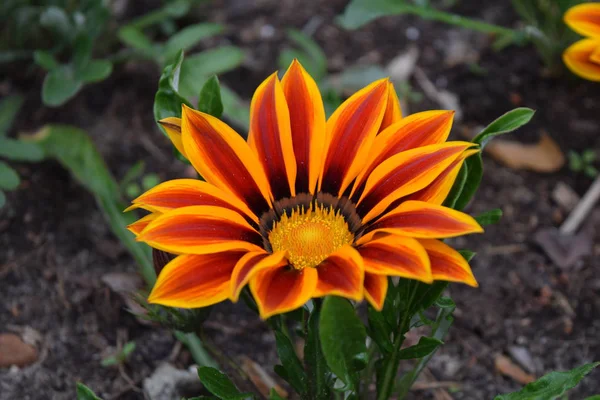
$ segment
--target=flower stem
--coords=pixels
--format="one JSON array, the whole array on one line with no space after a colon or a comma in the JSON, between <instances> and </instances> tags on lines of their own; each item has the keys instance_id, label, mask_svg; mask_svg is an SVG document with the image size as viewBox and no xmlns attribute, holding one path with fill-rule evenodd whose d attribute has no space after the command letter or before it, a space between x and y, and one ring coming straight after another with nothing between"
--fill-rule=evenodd
<instances>
[{"instance_id":1,"label":"flower stem","mask_svg":"<svg viewBox=\"0 0 600 400\"><path fill-rule=\"evenodd\" d=\"M392 394L399 365L400 359L399 357L401 348L405 338L404 334L409 330L409 326L412 316L412 307L417 287L413 281L410 285L408 302L406 306L406 311L403 316L400 324L394 338L392 354L386 364L384 372L382 376L382 382L378 391L377 400L388 400Z\"/></svg>"},{"instance_id":2,"label":"flower stem","mask_svg":"<svg viewBox=\"0 0 600 400\"><path fill-rule=\"evenodd\" d=\"M521 44L525 43L527 39L527 35L522 32L508 28L473 19L427 7L418 6L407 4L400 4L398 8L399 13L411 14L416 15L424 19L429 19L481 32L495 34L511 39L511 43Z\"/></svg>"}]
</instances>

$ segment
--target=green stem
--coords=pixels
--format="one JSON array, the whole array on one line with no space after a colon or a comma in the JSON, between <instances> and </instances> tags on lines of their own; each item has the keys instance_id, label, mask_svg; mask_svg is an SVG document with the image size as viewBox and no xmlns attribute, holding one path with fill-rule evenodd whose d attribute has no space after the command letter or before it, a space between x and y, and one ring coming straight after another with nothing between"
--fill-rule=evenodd
<instances>
[{"instance_id":1,"label":"green stem","mask_svg":"<svg viewBox=\"0 0 600 400\"><path fill-rule=\"evenodd\" d=\"M401 348L405 338L404 334L408 331L410 322L412 316L411 314L412 306L416 291L416 285L411 282L409 298L406 307L406 311L402 318L399 328L395 335L393 343L393 349L388 362L386 363L384 372L382 378L382 382L378 391L377 400L385 400L389 399L393 391L399 365L400 359L399 357Z\"/></svg>"},{"instance_id":2,"label":"green stem","mask_svg":"<svg viewBox=\"0 0 600 400\"><path fill-rule=\"evenodd\" d=\"M416 15L424 19L429 19L481 32L496 34L501 36L510 37L512 42L520 44L526 42L526 36L521 32L511 29L462 16L442 11L427 7L423 7L406 4L398 5L398 13L403 13Z\"/></svg>"}]
</instances>

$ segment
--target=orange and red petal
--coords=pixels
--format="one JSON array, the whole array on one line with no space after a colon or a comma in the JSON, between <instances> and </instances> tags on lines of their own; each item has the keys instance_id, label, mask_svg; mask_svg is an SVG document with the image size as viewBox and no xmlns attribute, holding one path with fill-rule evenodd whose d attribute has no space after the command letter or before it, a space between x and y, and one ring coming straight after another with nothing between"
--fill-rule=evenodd
<instances>
[{"instance_id":1,"label":"orange and red petal","mask_svg":"<svg viewBox=\"0 0 600 400\"><path fill-rule=\"evenodd\" d=\"M397 276L406 278L419 280L428 283L432 283L432 277L430 263L427 253L423 247L416 239L395 235L386 235L373 240L369 240L360 245L358 250L364 261L365 271L374 274L392 276Z\"/></svg>"},{"instance_id":2,"label":"orange and red petal","mask_svg":"<svg viewBox=\"0 0 600 400\"><path fill-rule=\"evenodd\" d=\"M265 269L257 273L250 281L250 288L255 299L262 319L266 319L273 315L288 312L303 306L312 296L317 286L318 276L316 269L312 268L306 268L298 270L286 265Z\"/></svg>"},{"instance_id":3,"label":"orange and red petal","mask_svg":"<svg viewBox=\"0 0 600 400\"><path fill-rule=\"evenodd\" d=\"M136 239L142 241L157 249L177 254L202 254L213 253L230 250L236 250L257 251L261 249L262 239L261 235L238 213L229 209L213 206L191 206L173 210L159 216L146 227Z\"/></svg>"},{"instance_id":4,"label":"orange and red petal","mask_svg":"<svg viewBox=\"0 0 600 400\"><path fill-rule=\"evenodd\" d=\"M167 134L171 141L175 147L183 156L187 158L183 144L182 140L181 125L181 119L176 117L169 117L159 121L159 123L163 128Z\"/></svg>"},{"instance_id":5,"label":"orange and red petal","mask_svg":"<svg viewBox=\"0 0 600 400\"><path fill-rule=\"evenodd\" d=\"M571 29L583 36L595 38L600 38L600 2L592 2L590 3L584 3L571 7L564 15L564 21Z\"/></svg>"},{"instance_id":6,"label":"orange and red petal","mask_svg":"<svg viewBox=\"0 0 600 400\"><path fill-rule=\"evenodd\" d=\"M405 200L411 200L424 201L433 204L441 205L444 202L453 186L465 159L479 152L476 148L472 150L467 150L464 152L455 160L432 182L424 188L406 197Z\"/></svg>"},{"instance_id":7,"label":"orange and red petal","mask_svg":"<svg viewBox=\"0 0 600 400\"><path fill-rule=\"evenodd\" d=\"M393 124L378 135L375 140L366 165L359 175L354 185L352 193L354 196L359 195L364 186L365 181L376 167L389 158L403 151L433 144L437 144L445 142L449 134L453 121L454 111L437 110L422 112L410 115Z\"/></svg>"},{"instance_id":8,"label":"orange and red petal","mask_svg":"<svg viewBox=\"0 0 600 400\"><path fill-rule=\"evenodd\" d=\"M294 153L296 160L297 173L296 178L296 193L314 193L322 166L323 160L323 150L325 143L325 114L323 102L317 85L313 78L307 73L298 61L294 60L283 77L281 82L289 111L290 123Z\"/></svg>"},{"instance_id":9,"label":"orange and red petal","mask_svg":"<svg viewBox=\"0 0 600 400\"><path fill-rule=\"evenodd\" d=\"M600 38L593 38L591 39L585 39L578 41L567 48L563 54L563 61L572 72L585 79L592 81L600 82Z\"/></svg>"},{"instance_id":10,"label":"orange and red petal","mask_svg":"<svg viewBox=\"0 0 600 400\"><path fill-rule=\"evenodd\" d=\"M127 229L131 232L136 236L137 236L154 220L161 214L159 213L151 213L141 218L135 222L127 226Z\"/></svg>"},{"instance_id":11,"label":"orange and red petal","mask_svg":"<svg viewBox=\"0 0 600 400\"><path fill-rule=\"evenodd\" d=\"M148 299L149 303L161 304L166 306L182 308L192 308L205 307L228 299L230 292L229 287L231 274L237 262L246 253L238 251L229 251L214 254L194 255L180 255L168 263L161 272Z\"/></svg>"},{"instance_id":12,"label":"orange and red petal","mask_svg":"<svg viewBox=\"0 0 600 400\"><path fill-rule=\"evenodd\" d=\"M271 201L270 185L261 163L245 141L231 128L226 124L218 119L207 114L183 106L182 129L182 137L186 155L196 170L208 182L226 191L232 193L245 202L256 215L260 215L269 208Z\"/></svg>"},{"instance_id":13,"label":"orange and red petal","mask_svg":"<svg viewBox=\"0 0 600 400\"><path fill-rule=\"evenodd\" d=\"M379 131L380 133L384 130L389 126L397 122L402 119L402 113L399 99L394 87L393 83L389 82L388 100L386 108Z\"/></svg>"},{"instance_id":14,"label":"orange and red petal","mask_svg":"<svg viewBox=\"0 0 600 400\"><path fill-rule=\"evenodd\" d=\"M296 165L290 125L290 116L285 96L280 82L275 72L258 87L253 96L250 109L250 125L248 143L262 164L269 180L273 196L278 199L295 195Z\"/></svg>"},{"instance_id":15,"label":"orange and red petal","mask_svg":"<svg viewBox=\"0 0 600 400\"><path fill-rule=\"evenodd\" d=\"M313 296L316 297L322 297L328 295L336 295L355 300L361 300L363 296L364 267L362 258L358 251L351 246L347 245L334 252L317 267L318 277L317 287Z\"/></svg>"},{"instance_id":16,"label":"orange and red petal","mask_svg":"<svg viewBox=\"0 0 600 400\"><path fill-rule=\"evenodd\" d=\"M419 201L405 201L394 209L388 212L368 227L366 232L368 237L360 239L365 241L379 232L390 233L409 237L430 239L431 238L445 238L463 235L473 233L479 233L483 232L482 227L470 216L464 213L442 206Z\"/></svg>"},{"instance_id":17,"label":"orange and red petal","mask_svg":"<svg viewBox=\"0 0 600 400\"><path fill-rule=\"evenodd\" d=\"M333 114L326 123L325 160L319 184L319 188L323 191L333 194L341 195L364 166L371 147L380 127L387 104L389 88L389 83L387 79L382 79L371 84L356 93L344 102Z\"/></svg>"},{"instance_id":18,"label":"orange and red petal","mask_svg":"<svg viewBox=\"0 0 600 400\"><path fill-rule=\"evenodd\" d=\"M391 157L376 167L366 180L365 188L357 204L357 210L364 223L373 219L386 210L395 200L413 193L427 186L469 147L474 145L469 142L449 142L426 146L402 152Z\"/></svg>"},{"instance_id":19,"label":"orange and red petal","mask_svg":"<svg viewBox=\"0 0 600 400\"><path fill-rule=\"evenodd\" d=\"M237 301L243 288L255 274L264 269L288 265L288 261L286 259L286 252L280 251L269 255L266 251L263 250L259 251L250 252L245 255L239 260L234 269L232 275L230 288L232 301Z\"/></svg>"},{"instance_id":20,"label":"orange and red petal","mask_svg":"<svg viewBox=\"0 0 600 400\"><path fill-rule=\"evenodd\" d=\"M456 282L461 282L474 287L479 286L468 263L461 254L446 244L438 240L430 239L421 239L420 242L427 252L429 258L431 263L432 275L434 280L440 280Z\"/></svg>"},{"instance_id":21,"label":"orange and red petal","mask_svg":"<svg viewBox=\"0 0 600 400\"><path fill-rule=\"evenodd\" d=\"M132 201L133 205L127 209L142 208L151 211L157 211L163 213L173 209L190 206L199 205L205 205L216 206L230 209L241 213L251 218L253 221L258 222L258 218L248 207L245 203L230 193L224 191L209 183L195 179L175 179L160 184L151 189Z\"/></svg>"},{"instance_id":22,"label":"orange and red petal","mask_svg":"<svg viewBox=\"0 0 600 400\"><path fill-rule=\"evenodd\" d=\"M372 274L368 272L365 272L364 285L364 295L367 300L377 311L381 311L384 305L388 287L388 280L387 276L383 275Z\"/></svg>"}]
</instances>

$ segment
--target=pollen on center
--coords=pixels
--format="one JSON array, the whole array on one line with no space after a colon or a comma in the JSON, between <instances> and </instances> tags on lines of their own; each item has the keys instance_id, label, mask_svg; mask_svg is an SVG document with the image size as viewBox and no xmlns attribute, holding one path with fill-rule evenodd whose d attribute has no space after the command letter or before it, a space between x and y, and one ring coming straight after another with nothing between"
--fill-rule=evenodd
<instances>
[{"instance_id":1,"label":"pollen on center","mask_svg":"<svg viewBox=\"0 0 600 400\"><path fill-rule=\"evenodd\" d=\"M343 215L332 207L311 204L309 208L300 207L293 210L290 215L284 214L279 221L275 222L271 231L268 235L273 251L287 251L290 264L297 269L302 269L306 267L316 267L331 254L344 245L353 243L354 234L350 232L348 225Z\"/></svg>"}]
</instances>

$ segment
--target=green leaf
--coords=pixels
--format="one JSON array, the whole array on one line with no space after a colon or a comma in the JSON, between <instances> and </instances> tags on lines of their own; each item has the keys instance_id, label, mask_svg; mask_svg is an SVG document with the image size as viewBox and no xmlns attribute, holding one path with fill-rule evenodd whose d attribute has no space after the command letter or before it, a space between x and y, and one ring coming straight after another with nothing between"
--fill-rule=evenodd
<instances>
[{"instance_id":1,"label":"green leaf","mask_svg":"<svg viewBox=\"0 0 600 400\"><path fill-rule=\"evenodd\" d=\"M584 162L589 164L594 162L595 161L597 156L595 151L591 149L587 149L582 152L581 157Z\"/></svg>"},{"instance_id":2,"label":"green leaf","mask_svg":"<svg viewBox=\"0 0 600 400\"><path fill-rule=\"evenodd\" d=\"M345 68L341 74L335 79L339 80L338 89L342 90L351 91L358 90L372 82L389 76L389 73L379 65L356 65Z\"/></svg>"},{"instance_id":3,"label":"green leaf","mask_svg":"<svg viewBox=\"0 0 600 400\"><path fill-rule=\"evenodd\" d=\"M80 32L76 37L73 51L74 52L72 62L76 74L87 66L91 58L93 45L91 36L84 32Z\"/></svg>"},{"instance_id":4,"label":"green leaf","mask_svg":"<svg viewBox=\"0 0 600 400\"><path fill-rule=\"evenodd\" d=\"M221 97L221 93L219 83L217 76L212 76L204 85L201 89L198 104L198 110L206 113L220 119L224 109Z\"/></svg>"},{"instance_id":5,"label":"green leaf","mask_svg":"<svg viewBox=\"0 0 600 400\"><path fill-rule=\"evenodd\" d=\"M586 176L593 179L594 178L599 174L599 171L593 166L589 165L585 167L583 171Z\"/></svg>"},{"instance_id":6,"label":"green leaf","mask_svg":"<svg viewBox=\"0 0 600 400\"><path fill-rule=\"evenodd\" d=\"M296 29L287 29L287 37L296 45L300 48L302 56L298 55L296 56L314 79L318 82L327 75L327 57L322 49L311 37ZM289 66L290 60L285 67ZM291 55L294 53L287 53Z\"/></svg>"},{"instance_id":7,"label":"green leaf","mask_svg":"<svg viewBox=\"0 0 600 400\"><path fill-rule=\"evenodd\" d=\"M191 48L197 44L202 40L220 33L223 32L224 28L221 24L207 23L198 23L200 24L190 25L171 36L168 41L164 45L164 52L163 57L166 62L170 62L177 54L181 50L185 51Z\"/></svg>"},{"instance_id":8,"label":"green leaf","mask_svg":"<svg viewBox=\"0 0 600 400\"><path fill-rule=\"evenodd\" d=\"M307 335L304 350L304 357L305 363L309 366L307 375L310 397L316 399L327 399L329 394L328 377L329 373L325 359L323 355L319 334L320 309L316 307L310 314L307 324Z\"/></svg>"},{"instance_id":9,"label":"green leaf","mask_svg":"<svg viewBox=\"0 0 600 400\"><path fill-rule=\"evenodd\" d=\"M271 388L270 392L269 397L270 400L285 400L284 398L279 395L279 393L274 389L276 388Z\"/></svg>"},{"instance_id":10,"label":"green leaf","mask_svg":"<svg viewBox=\"0 0 600 400\"><path fill-rule=\"evenodd\" d=\"M211 367L198 367L198 375L202 383L208 391L222 400L237 399L251 397L251 395L241 393L227 376L216 369Z\"/></svg>"},{"instance_id":11,"label":"green leaf","mask_svg":"<svg viewBox=\"0 0 600 400\"><path fill-rule=\"evenodd\" d=\"M527 385L520 391L508 394L496 396L494 400L552 400L561 397L564 393L573 388L589 373L600 364L600 362L595 362L584 365L565 372L552 372L545 375L536 381Z\"/></svg>"},{"instance_id":12,"label":"green leaf","mask_svg":"<svg viewBox=\"0 0 600 400\"><path fill-rule=\"evenodd\" d=\"M125 358L129 357L131 353L135 350L136 346L136 343L133 341L129 341L124 345L122 350L121 352L124 358Z\"/></svg>"},{"instance_id":13,"label":"green leaf","mask_svg":"<svg viewBox=\"0 0 600 400\"><path fill-rule=\"evenodd\" d=\"M391 331L390 327L382 313L369 306L368 309L369 335L377 345L384 356L392 352L393 348L391 340Z\"/></svg>"},{"instance_id":14,"label":"green leaf","mask_svg":"<svg viewBox=\"0 0 600 400\"><path fill-rule=\"evenodd\" d=\"M0 137L5 136L8 132L12 125L24 101L23 96L19 95L12 95L6 97L0 101Z\"/></svg>"},{"instance_id":15,"label":"green leaf","mask_svg":"<svg viewBox=\"0 0 600 400\"><path fill-rule=\"evenodd\" d=\"M76 180L93 194L114 234L129 251L140 266L140 272L148 284L153 284L156 278L149 248L145 245L137 242L132 234L125 227L136 221L136 216L132 213L122 213L126 205L121 202L118 184L108 169L102 157L98 152L86 132L70 125L48 125L28 139L41 146L46 158L56 159L74 176Z\"/></svg>"},{"instance_id":16,"label":"green leaf","mask_svg":"<svg viewBox=\"0 0 600 400\"><path fill-rule=\"evenodd\" d=\"M133 26L129 25L121 28L117 33L117 35L121 42L127 46L139 50L143 54L150 57L154 57L156 53L154 45L150 39L139 29Z\"/></svg>"},{"instance_id":17,"label":"green leaf","mask_svg":"<svg viewBox=\"0 0 600 400\"><path fill-rule=\"evenodd\" d=\"M431 332L431 337L440 341L444 338L453 322L452 312L453 313L455 309L454 302L449 298L445 298L438 300L438 304L442 305L439 309L433 326ZM404 398L421 372L434 355L436 350L435 348L433 351L419 360L412 370L403 375L397 384L397 398Z\"/></svg>"},{"instance_id":18,"label":"green leaf","mask_svg":"<svg viewBox=\"0 0 600 400\"><path fill-rule=\"evenodd\" d=\"M355 29L381 16L392 15L396 14L402 9L401 2L397 2L392 0L352 0L337 21L344 29Z\"/></svg>"},{"instance_id":19,"label":"green leaf","mask_svg":"<svg viewBox=\"0 0 600 400\"><path fill-rule=\"evenodd\" d=\"M483 175L483 163L481 153L477 153L467 158L463 165L466 169L467 173L467 177L460 193L456 200L453 208L460 211L464 209L476 192L481 182Z\"/></svg>"},{"instance_id":20,"label":"green leaf","mask_svg":"<svg viewBox=\"0 0 600 400\"><path fill-rule=\"evenodd\" d=\"M358 372L366 366L367 357L366 342L366 331L365 327L358 317L351 303L342 297L328 296L324 300L320 318L320 336L324 357L331 371L347 385L357 389L358 383Z\"/></svg>"},{"instance_id":21,"label":"green leaf","mask_svg":"<svg viewBox=\"0 0 600 400\"><path fill-rule=\"evenodd\" d=\"M76 74L77 78L84 82L88 83L99 82L107 78L111 73L113 68L112 63L106 60L92 60Z\"/></svg>"},{"instance_id":22,"label":"green leaf","mask_svg":"<svg viewBox=\"0 0 600 400\"><path fill-rule=\"evenodd\" d=\"M137 162L127 171L119 184L123 188L129 184L140 177L141 177L145 169L145 161L141 160Z\"/></svg>"},{"instance_id":23,"label":"green leaf","mask_svg":"<svg viewBox=\"0 0 600 400\"><path fill-rule=\"evenodd\" d=\"M132 21L126 26L141 29L148 27L155 24L163 23L166 19L173 18L178 18L187 14L190 8L191 3L190 0L174 0L168 2L165 6L157 10L144 14L140 17Z\"/></svg>"},{"instance_id":24,"label":"green leaf","mask_svg":"<svg viewBox=\"0 0 600 400\"><path fill-rule=\"evenodd\" d=\"M6 197L5 193L1 190L0 191L0 208L2 208L6 203Z\"/></svg>"},{"instance_id":25,"label":"green leaf","mask_svg":"<svg viewBox=\"0 0 600 400\"><path fill-rule=\"evenodd\" d=\"M34 61L37 65L46 70L50 71L59 67L60 65L54 56L50 53L46 51L40 50L36 50L33 55Z\"/></svg>"},{"instance_id":26,"label":"green leaf","mask_svg":"<svg viewBox=\"0 0 600 400\"><path fill-rule=\"evenodd\" d=\"M469 263L476 254L475 252L468 250L460 250L458 251L463 257Z\"/></svg>"},{"instance_id":27,"label":"green leaf","mask_svg":"<svg viewBox=\"0 0 600 400\"><path fill-rule=\"evenodd\" d=\"M42 160L44 155L42 149L38 146L36 144L8 138L0 136L0 156L1 156L14 161L23 161L36 162Z\"/></svg>"},{"instance_id":28,"label":"green leaf","mask_svg":"<svg viewBox=\"0 0 600 400\"><path fill-rule=\"evenodd\" d=\"M159 80L158 89L155 97L154 106L154 116L157 121L169 117L181 117L182 108L182 104L191 105L187 100L178 93L180 69L183 62L183 52L179 52L175 62L165 67Z\"/></svg>"},{"instance_id":29,"label":"green leaf","mask_svg":"<svg viewBox=\"0 0 600 400\"><path fill-rule=\"evenodd\" d=\"M56 6L49 6L44 10L40 16L40 25L56 33L63 40L67 40L74 32L72 25L67 14L63 9Z\"/></svg>"},{"instance_id":30,"label":"green leaf","mask_svg":"<svg viewBox=\"0 0 600 400\"><path fill-rule=\"evenodd\" d=\"M117 357L115 356L109 356L109 357L102 359L100 363L102 367L107 367L114 366L119 364L119 361Z\"/></svg>"},{"instance_id":31,"label":"green leaf","mask_svg":"<svg viewBox=\"0 0 600 400\"><path fill-rule=\"evenodd\" d=\"M503 215L502 210L498 209L493 209L479 215L475 217L475 220L482 226L490 225L498 223L502 216Z\"/></svg>"},{"instance_id":32,"label":"green leaf","mask_svg":"<svg viewBox=\"0 0 600 400\"><path fill-rule=\"evenodd\" d=\"M224 115L242 128L247 131L249 124L249 104L243 100L233 91L224 85L220 85L222 100L224 108Z\"/></svg>"},{"instance_id":33,"label":"green leaf","mask_svg":"<svg viewBox=\"0 0 600 400\"><path fill-rule=\"evenodd\" d=\"M585 399L583 400L600 400L600 393L599 395L595 395L590 397L588 397Z\"/></svg>"},{"instance_id":34,"label":"green leaf","mask_svg":"<svg viewBox=\"0 0 600 400\"><path fill-rule=\"evenodd\" d=\"M82 88L82 82L75 77L73 69L67 65L63 65L58 68L48 72L44 80L42 90L42 99L43 103L49 106L59 106L65 103L77 93Z\"/></svg>"},{"instance_id":35,"label":"green leaf","mask_svg":"<svg viewBox=\"0 0 600 400\"><path fill-rule=\"evenodd\" d=\"M444 281L436 281L431 284L427 284L420 282L415 282L416 288L415 287L414 305L413 309L406 311L410 314L415 312L428 309L430 307L437 301L448 285L448 282Z\"/></svg>"},{"instance_id":36,"label":"green leaf","mask_svg":"<svg viewBox=\"0 0 600 400\"><path fill-rule=\"evenodd\" d=\"M417 344L401 350L398 355L399 359L407 359L422 358L430 354L436 350L443 342L437 339L423 336L419 340Z\"/></svg>"},{"instance_id":37,"label":"green leaf","mask_svg":"<svg viewBox=\"0 0 600 400\"><path fill-rule=\"evenodd\" d=\"M583 169L584 163L582 157L576 152L572 150L570 150L567 155L568 156L569 164L569 169L575 172L579 172Z\"/></svg>"},{"instance_id":38,"label":"green leaf","mask_svg":"<svg viewBox=\"0 0 600 400\"><path fill-rule=\"evenodd\" d=\"M234 69L241 65L244 57L242 50L234 46L223 46L186 57L181 66L181 78L182 94L187 97L192 97L197 96L200 92L205 81L210 77L214 75L219 75Z\"/></svg>"},{"instance_id":39,"label":"green leaf","mask_svg":"<svg viewBox=\"0 0 600 400\"><path fill-rule=\"evenodd\" d=\"M145 191L149 190L154 187L158 185L160 183L160 179L158 175L153 173L152 173L145 175L142 179L142 186Z\"/></svg>"},{"instance_id":40,"label":"green leaf","mask_svg":"<svg viewBox=\"0 0 600 400\"><path fill-rule=\"evenodd\" d=\"M480 133L472 140L475 143L479 144L483 149L488 142L494 137L513 131L528 123L536 112L532 109L523 107L514 109L506 113L491 123Z\"/></svg>"},{"instance_id":41,"label":"green leaf","mask_svg":"<svg viewBox=\"0 0 600 400\"><path fill-rule=\"evenodd\" d=\"M0 189L5 190L13 190L17 188L20 183L20 179L16 171L4 162L0 161Z\"/></svg>"},{"instance_id":42,"label":"green leaf","mask_svg":"<svg viewBox=\"0 0 600 400\"><path fill-rule=\"evenodd\" d=\"M77 400L101 400L100 398L96 396L94 392L82 383L77 381L76 388Z\"/></svg>"},{"instance_id":43,"label":"green leaf","mask_svg":"<svg viewBox=\"0 0 600 400\"><path fill-rule=\"evenodd\" d=\"M302 364L295 352L293 345L287 335L280 331L275 331L277 352L279 357L286 372L287 380L297 393L304 395L307 393L307 377Z\"/></svg>"}]
</instances>

